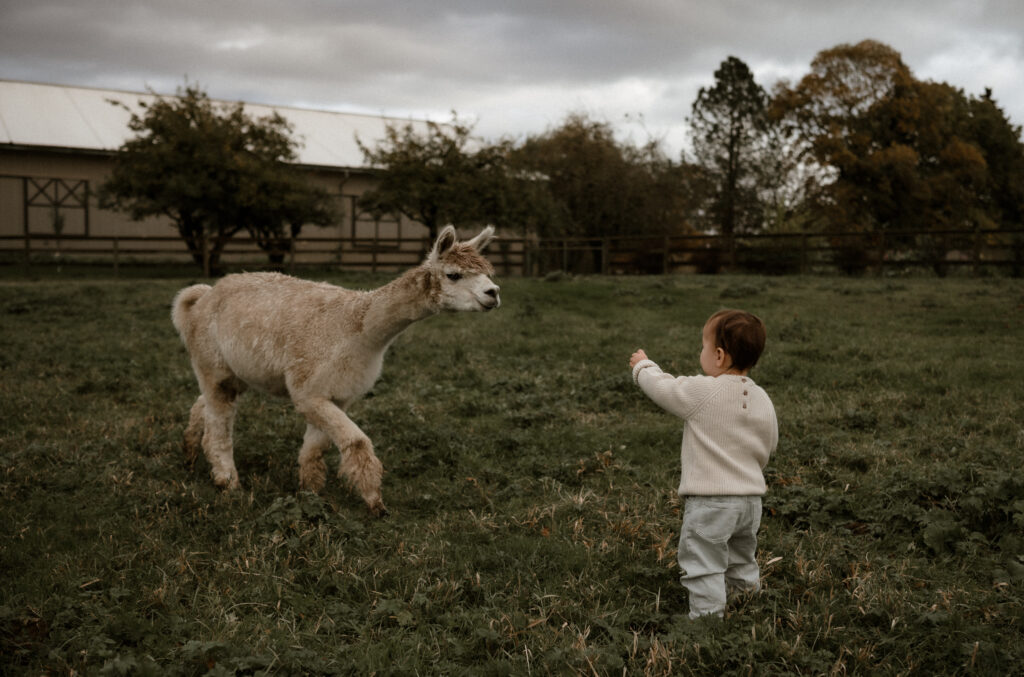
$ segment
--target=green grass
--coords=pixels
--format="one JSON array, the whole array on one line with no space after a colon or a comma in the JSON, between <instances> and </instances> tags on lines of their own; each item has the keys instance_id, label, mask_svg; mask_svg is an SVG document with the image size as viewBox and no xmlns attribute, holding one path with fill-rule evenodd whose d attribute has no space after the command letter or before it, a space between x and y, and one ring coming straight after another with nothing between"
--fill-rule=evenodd
<instances>
[{"instance_id":1,"label":"green grass","mask_svg":"<svg viewBox=\"0 0 1024 677\"><path fill-rule=\"evenodd\" d=\"M245 491L227 495L213 487L205 460L186 465L180 439L196 386L169 317L169 301L185 279L0 281L0 524L0 672L15 674L695 674L1010 674L1024 670L1024 356L1024 283L1018 280L676 277L502 281L503 308L487 315L437 317L414 326L395 342L375 392L349 412L374 442L386 469L384 495L392 516L377 522L333 475L321 496L297 492L296 457L304 426L287 402L250 393L243 397L236 428L236 457ZM770 464L760 547L765 592L732 604L724 621L689 623L674 557L681 507L676 492L681 422L656 409L629 380L627 360L638 346L675 373L695 373L703 320L720 307L742 307L762 315L769 328L768 350L752 375L773 397L780 419L781 444ZM384 280L363 275L334 280L360 287Z\"/></svg>"}]
</instances>

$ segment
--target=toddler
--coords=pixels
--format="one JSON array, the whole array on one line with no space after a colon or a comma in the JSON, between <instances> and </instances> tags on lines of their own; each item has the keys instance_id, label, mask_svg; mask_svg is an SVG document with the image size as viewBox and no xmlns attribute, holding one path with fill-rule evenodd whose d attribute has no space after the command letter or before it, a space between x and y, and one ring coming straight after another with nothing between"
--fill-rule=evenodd
<instances>
[{"instance_id":1,"label":"toddler","mask_svg":"<svg viewBox=\"0 0 1024 677\"><path fill-rule=\"evenodd\" d=\"M757 532L761 515L761 497L767 489L762 471L779 440L776 413L769 397L748 375L763 351L766 336L764 324L758 317L740 310L722 310L710 316L703 328L700 364L705 376L675 377L665 373L639 349L630 359L634 381L655 404L685 420L681 454L681 480L678 493L686 500L678 552L682 584L689 590L690 619L710 614L724 616L727 592L760 590L759 571L755 556Z\"/></svg>"}]
</instances>

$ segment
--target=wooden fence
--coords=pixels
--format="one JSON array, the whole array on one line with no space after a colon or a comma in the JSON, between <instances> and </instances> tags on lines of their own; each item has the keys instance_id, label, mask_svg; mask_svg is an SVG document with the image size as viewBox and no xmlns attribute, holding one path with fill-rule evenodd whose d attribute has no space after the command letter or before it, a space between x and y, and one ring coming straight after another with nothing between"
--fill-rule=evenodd
<instances>
[{"instance_id":1,"label":"wooden fence","mask_svg":"<svg viewBox=\"0 0 1024 677\"><path fill-rule=\"evenodd\" d=\"M929 268L942 275L957 267L970 267L976 274L987 268L1000 269L1019 277L1024 266L1024 228L1014 229L980 229L972 231L891 231L883 233L800 232L734 236L731 242L725 236L700 234L658 237L640 236L605 238L576 238L546 239L531 243L526 258L530 275L555 270L578 273L629 274L711 273L731 271L771 274L801 274L831 272L856 273Z\"/></svg>"},{"instance_id":2,"label":"wooden fence","mask_svg":"<svg viewBox=\"0 0 1024 677\"><path fill-rule=\"evenodd\" d=\"M943 274L956 267L968 267L975 273L994 268L1019 277L1024 266L1024 229L980 229L973 231L904 231L880 233L782 233L737 236L731 242L719 235L645 236L593 238L498 238L486 252L499 275L542 275L555 271L577 274L658 274L738 271L770 274L835 272L854 273L923 268ZM311 266L377 272L403 270L421 262L431 243L427 238L374 238L298 237L272 264L254 239L236 236L227 242L221 256L222 270L273 268L291 270ZM115 274L125 265L154 264L195 264L180 237L30 235L0 236L0 262L39 265L83 263L112 267Z\"/></svg>"},{"instance_id":3,"label":"wooden fence","mask_svg":"<svg viewBox=\"0 0 1024 677\"><path fill-rule=\"evenodd\" d=\"M221 251L219 267L223 270L249 270L269 268L291 270L308 267L366 270L372 272L402 270L419 264L432 244L428 238L299 237L277 252L276 261L272 261L256 240L248 237L237 236L228 240ZM102 236L66 236L31 234L16 236L0 236L0 262L25 264L29 266L75 264L88 264L112 267L116 275L123 266L145 264L198 265L180 237ZM526 267L524 256L525 239L503 239L492 244L487 253L498 272L507 275L521 275Z\"/></svg>"}]
</instances>

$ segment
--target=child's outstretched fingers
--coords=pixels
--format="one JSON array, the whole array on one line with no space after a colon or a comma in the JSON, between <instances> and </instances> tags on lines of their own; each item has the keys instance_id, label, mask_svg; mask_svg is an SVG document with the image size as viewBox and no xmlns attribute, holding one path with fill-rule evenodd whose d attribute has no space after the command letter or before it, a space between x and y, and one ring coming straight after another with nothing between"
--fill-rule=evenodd
<instances>
[{"instance_id":1,"label":"child's outstretched fingers","mask_svg":"<svg viewBox=\"0 0 1024 677\"><path fill-rule=\"evenodd\" d=\"M641 361L648 359L643 349L639 349L631 356L630 363L630 367L632 368Z\"/></svg>"}]
</instances>

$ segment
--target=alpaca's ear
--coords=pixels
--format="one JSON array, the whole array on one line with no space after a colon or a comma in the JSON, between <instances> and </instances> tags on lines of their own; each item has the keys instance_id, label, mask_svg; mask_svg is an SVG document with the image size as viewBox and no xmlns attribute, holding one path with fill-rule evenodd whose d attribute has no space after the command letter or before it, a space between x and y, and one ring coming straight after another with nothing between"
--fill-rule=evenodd
<instances>
[{"instance_id":1,"label":"alpaca's ear","mask_svg":"<svg viewBox=\"0 0 1024 677\"><path fill-rule=\"evenodd\" d=\"M431 251L429 257L430 261L437 261L453 247L457 241L457 234L453 225L449 224L443 228L439 234Z\"/></svg>"},{"instance_id":2,"label":"alpaca's ear","mask_svg":"<svg viewBox=\"0 0 1024 677\"><path fill-rule=\"evenodd\" d=\"M479 252L483 251L494 238L495 229L492 225L488 225L474 238L466 242Z\"/></svg>"}]
</instances>

